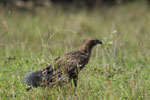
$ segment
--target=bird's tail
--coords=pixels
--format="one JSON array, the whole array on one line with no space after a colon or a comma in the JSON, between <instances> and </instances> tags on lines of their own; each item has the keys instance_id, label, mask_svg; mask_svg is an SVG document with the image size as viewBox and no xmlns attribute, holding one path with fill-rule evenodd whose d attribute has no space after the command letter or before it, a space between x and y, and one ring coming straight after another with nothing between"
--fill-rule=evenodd
<instances>
[{"instance_id":1,"label":"bird's tail","mask_svg":"<svg viewBox=\"0 0 150 100\"><path fill-rule=\"evenodd\" d=\"M23 82L27 84L28 85L35 87L39 86L42 81L42 72L40 71L32 71L34 72L30 72L26 74L25 74Z\"/></svg>"}]
</instances>

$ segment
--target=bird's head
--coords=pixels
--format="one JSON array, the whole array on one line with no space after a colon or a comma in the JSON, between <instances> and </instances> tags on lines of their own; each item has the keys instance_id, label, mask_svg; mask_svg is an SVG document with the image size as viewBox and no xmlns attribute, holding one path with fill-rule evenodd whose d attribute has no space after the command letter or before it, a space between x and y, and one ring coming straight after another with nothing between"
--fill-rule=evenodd
<instances>
[{"instance_id":1,"label":"bird's head","mask_svg":"<svg viewBox=\"0 0 150 100\"><path fill-rule=\"evenodd\" d=\"M100 39L94 38L89 38L85 41L84 45L79 49L87 53L91 53L91 51L94 46L98 44L102 44L102 41L98 40Z\"/></svg>"},{"instance_id":2,"label":"bird's head","mask_svg":"<svg viewBox=\"0 0 150 100\"><path fill-rule=\"evenodd\" d=\"M98 40L100 39L94 38L88 38L85 42L86 45L92 47L98 44L102 44L102 41Z\"/></svg>"}]
</instances>

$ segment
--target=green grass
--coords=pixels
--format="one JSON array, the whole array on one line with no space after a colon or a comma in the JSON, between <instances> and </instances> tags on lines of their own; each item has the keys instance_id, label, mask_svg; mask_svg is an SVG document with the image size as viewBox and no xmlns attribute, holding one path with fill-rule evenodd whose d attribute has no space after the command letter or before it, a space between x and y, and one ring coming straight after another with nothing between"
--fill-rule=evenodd
<instances>
[{"instance_id":1,"label":"green grass","mask_svg":"<svg viewBox=\"0 0 150 100\"><path fill-rule=\"evenodd\" d=\"M77 10L72 8L71 10L64 11L56 7L37 9L36 13L26 11L22 12L17 10L11 10L0 8L0 100L8 100L12 99L17 100L46 100L50 99L65 100L150 100L150 38L150 15L149 10L144 3L133 3L131 4L122 5L114 7L97 9L89 11L83 9ZM95 37L100 39L104 42L104 46L96 46L92 53L92 57L89 63L80 73L79 77L78 86L75 91L72 87L68 84L61 88L57 87L51 88L35 88L27 93L26 88L29 87L22 82L25 73L33 70L37 70L43 68L52 62L57 57L72 50L77 49L83 42L87 37Z\"/></svg>"}]
</instances>

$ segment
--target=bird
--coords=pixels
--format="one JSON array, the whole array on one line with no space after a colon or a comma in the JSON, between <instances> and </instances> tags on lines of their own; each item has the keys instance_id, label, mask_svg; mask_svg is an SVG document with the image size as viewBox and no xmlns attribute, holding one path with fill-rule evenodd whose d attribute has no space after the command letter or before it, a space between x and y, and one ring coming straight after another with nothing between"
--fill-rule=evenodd
<instances>
[{"instance_id":1,"label":"bird","mask_svg":"<svg viewBox=\"0 0 150 100\"><path fill-rule=\"evenodd\" d=\"M96 46L98 44L102 44L102 41L96 38L91 38L91 37L87 39L86 39L85 43L78 49L62 55L54 60L54 63L46 67L41 69L42 70L32 71L34 72L29 72L25 74L23 82L32 87L44 86L48 86L53 87L55 85L60 85L61 83L65 83L70 81L73 80L74 86L77 87L78 77L79 72L87 65L90 59L92 50L94 46Z\"/></svg>"}]
</instances>

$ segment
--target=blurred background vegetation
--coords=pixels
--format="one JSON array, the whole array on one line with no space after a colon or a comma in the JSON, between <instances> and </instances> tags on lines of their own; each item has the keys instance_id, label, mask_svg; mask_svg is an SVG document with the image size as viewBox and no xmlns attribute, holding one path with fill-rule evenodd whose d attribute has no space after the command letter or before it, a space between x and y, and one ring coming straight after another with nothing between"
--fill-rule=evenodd
<instances>
[{"instance_id":1,"label":"blurred background vegetation","mask_svg":"<svg viewBox=\"0 0 150 100\"><path fill-rule=\"evenodd\" d=\"M115 5L128 3L140 1L145 1L148 5L150 2L150 0L2 0L0 1L4 6L9 5L14 5L18 7L29 7L33 6L31 7L36 6L50 6L52 4L67 5L65 4L69 5L73 5L82 7L85 6L89 8L92 8L96 6L100 7L104 5Z\"/></svg>"}]
</instances>

